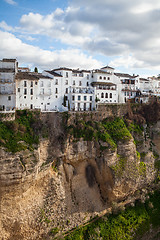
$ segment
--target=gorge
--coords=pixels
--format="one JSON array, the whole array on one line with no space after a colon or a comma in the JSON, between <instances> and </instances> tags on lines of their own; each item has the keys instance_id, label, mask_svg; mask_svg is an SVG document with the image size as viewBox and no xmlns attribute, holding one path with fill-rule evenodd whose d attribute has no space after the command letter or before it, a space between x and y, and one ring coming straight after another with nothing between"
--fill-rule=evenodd
<instances>
[{"instance_id":1,"label":"gorge","mask_svg":"<svg viewBox=\"0 0 160 240\"><path fill-rule=\"evenodd\" d=\"M41 113L37 111L32 111L24 110L16 112L16 116L14 121L1 121L0 126L0 225L1 239L7 240L32 239L54 239L56 236L60 238L64 232L81 225L98 215L103 215L108 212L112 212L115 206L128 204L132 205L138 199L143 202L146 198L147 194L155 189L160 189L158 182L160 178L160 106L159 102L155 101L147 105L127 104L120 105L100 106L98 112L86 112L76 113L69 112L59 113L55 112Z\"/></svg>"}]
</instances>

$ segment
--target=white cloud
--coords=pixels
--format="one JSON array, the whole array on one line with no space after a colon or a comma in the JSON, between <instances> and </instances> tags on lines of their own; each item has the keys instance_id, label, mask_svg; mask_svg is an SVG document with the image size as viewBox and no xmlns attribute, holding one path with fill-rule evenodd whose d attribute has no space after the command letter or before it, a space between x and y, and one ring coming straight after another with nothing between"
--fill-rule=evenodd
<instances>
[{"instance_id":1,"label":"white cloud","mask_svg":"<svg viewBox=\"0 0 160 240\"><path fill-rule=\"evenodd\" d=\"M4 0L5 2L11 5L16 5L17 3L15 1L11 0Z\"/></svg>"},{"instance_id":2,"label":"white cloud","mask_svg":"<svg viewBox=\"0 0 160 240\"><path fill-rule=\"evenodd\" d=\"M91 54L103 54L103 56L111 56L118 58L112 63L119 67L123 65L134 68L151 67L158 68L160 64L160 31L158 31L160 28L160 0L133 0L135 1L127 0L71 0L68 7L64 10L59 8L50 14L44 15L31 12L22 16L20 20L20 26L13 28L9 26L4 22L0 22L0 27L8 31L14 31L23 34L32 40L36 34L45 36L49 39L53 39L65 44L73 51L73 47L80 49L83 51L87 51ZM85 55L86 59L89 58Z\"/></svg>"},{"instance_id":3,"label":"white cloud","mask_svg":"<svg viewBox=\"0 0 160 240\"><path fill-rule=\"evenodd\" d=\"M14 31L14 28L10 26L4 21L3 21L1 22L0 23L0 28L1 28L7 31Z\"/></svg>"},{"instance_id":4,"label":"white cloud","mask_svg":"<svg viewBox=\"0 0 160 240\"><path fill-rule=\"evenodd\" d=\"M3 56L10 58L12 57L14 58L16 57L20 63L27 63L25 64L31 63L32 67L36 65L42 69L48 68L52 68L60 66L75 68L91 69L99 67L103 65L98 61L87 55L78 49L70 49L64 50L64 49L57 51L52 51L44 50L38 47L23 43L20 39L16 38L13 34L1 31L0 32L0 55Z\"/></svg>"}]
</instances>

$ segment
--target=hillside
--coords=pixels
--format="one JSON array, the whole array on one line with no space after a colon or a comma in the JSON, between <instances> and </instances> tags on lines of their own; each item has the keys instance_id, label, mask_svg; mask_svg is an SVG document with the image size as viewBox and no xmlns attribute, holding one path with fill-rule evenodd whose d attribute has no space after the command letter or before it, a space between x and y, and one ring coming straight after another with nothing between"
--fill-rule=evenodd
<instances>
[{"instance_id":1,"label":"hillside","mask_svg":"<svg viewBox=\"0 0 160 240\"><path fill-rule=\"evenodd\" d=\"M120 203L125 203L134 204L135 200L144 201L148 193L158 187L160 165L159 161L160 147L159 140L160 126L159 103L155 102L149 105L145 105L141 106L137 105L127 106L127 111L121 111L113 105L107 113L98 112L98 113L42 113L31 111L17 111L15 120L10 122L0 122L0 226L0 230L4 240L23 239L52 239L56 236L65 232L88 221L98 215L103 215L107 211L114 211L114 208Z\"/></svg>"}]
</instances>

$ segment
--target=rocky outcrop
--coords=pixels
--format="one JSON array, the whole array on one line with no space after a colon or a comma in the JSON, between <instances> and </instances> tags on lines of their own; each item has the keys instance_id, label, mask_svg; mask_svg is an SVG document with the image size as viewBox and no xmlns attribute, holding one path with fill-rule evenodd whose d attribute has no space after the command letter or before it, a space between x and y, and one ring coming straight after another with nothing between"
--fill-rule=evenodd
<instances>
[{"instance_id":1,"label":"rocky outcrop","mask_svg":"<svg viewBox=\"0 0 160 240\"><path fill-rule=\"evenodd\" d=\"M130 196L138 189L144 187L153 182L155 176L154 161L155 159L151 150L149 150L149 140L142 136L143 143L139 147L143 151L142 145L145 145L147 154L143 157L143 164L138 153L133 138L124 142L119 142L116 149L101 148L102 143L97 141L84 141L82 138L77 141L71 136L66 136L64 117L58 114L47 114L42 116L43 123L49 130L49 138L46 140L42 139L38 148L32 152L27 150L14 154L7 152L1 148L0 151L0 228L2 239L6 240L23 239L53 239L55 232L62 232L82 223L111 206L112 202L121 201Z\"/></svg>"}]
</instances>

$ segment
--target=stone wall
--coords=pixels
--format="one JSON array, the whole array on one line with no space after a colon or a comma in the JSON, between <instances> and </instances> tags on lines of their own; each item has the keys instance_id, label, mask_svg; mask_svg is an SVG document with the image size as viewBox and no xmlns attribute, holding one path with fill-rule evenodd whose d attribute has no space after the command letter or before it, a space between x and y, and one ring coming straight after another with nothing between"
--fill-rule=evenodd
<instances>
[{"instance_id":1,"label":"stone wall","mask_svg":"<svg viewBox=\"0 0 160 240\"><path fill-rule=\"evenodd\" d=\"M7 112L5 111L1 111L0 114L0 121L14 121L15 119L15 111L11 111Z\"/></svg>"},{"instance_id":2,"label":"stone wall","mask_svg":"<svg viewBox=\"0 0 160 240\"><path fill-rule=\"evenodd\" d=\"M69 124L74 124L74 123L76 119L81 120L88 121L92 120L93 121L101 121L106 118L113 117L122 117L127 114L128 106L127 104L98 104L98 107L96 111L77 112L69 112Z\"/></svg>"}]
</instances>

